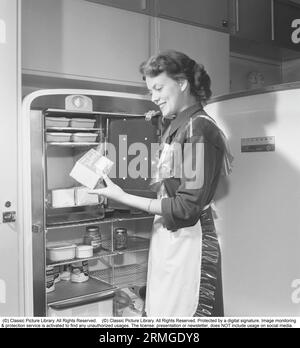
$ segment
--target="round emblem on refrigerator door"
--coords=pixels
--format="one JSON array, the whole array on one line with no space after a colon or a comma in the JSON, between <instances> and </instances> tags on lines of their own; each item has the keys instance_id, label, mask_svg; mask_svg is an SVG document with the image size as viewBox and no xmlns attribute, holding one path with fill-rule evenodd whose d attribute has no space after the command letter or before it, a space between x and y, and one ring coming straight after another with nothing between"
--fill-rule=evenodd
<instances>
[{"instance_id":1,"label":"round emblem on refrigerator door","mask_svg":"<svg viewBox=\"0 0 300 348\"><path fill-rule=\"evenodd\" d=\"M82 97L80 96L74 96L72 100L73 104L75 107L80 109L81 108L84 106L84 101Z\"/></svg>"},{"instance_id":2,"label":"round emblem on refrigerator door","mask_svg":"<svg viewBox=\"0 0 300 348\"><path fill-rule=\"evenodd\" d=\"M71 96L67 96L65 100L65 109L68 110L72 110L89 111L93 111L93 104L92 99L86 96L82 95L69 95Z\"/></svg>"}]
</instances>

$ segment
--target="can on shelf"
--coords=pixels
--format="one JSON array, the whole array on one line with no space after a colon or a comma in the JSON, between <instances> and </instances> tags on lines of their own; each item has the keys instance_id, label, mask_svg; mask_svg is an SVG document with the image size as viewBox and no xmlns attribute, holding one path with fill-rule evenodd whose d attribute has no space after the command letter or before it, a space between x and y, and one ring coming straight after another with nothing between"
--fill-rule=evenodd
<instances>
[{"instance_id":1,"label":"can on shelf","mask_svg":"<svg viewBox=\"0 0 300 348\"><path fill-rule=\"evenodd\" d=\"M55 290L55 275L54 267L52 266L47 266L46 269L46 293L49 293Z\"/></svg>"},{"instance_id":2,"label":"can on shelf","mask_svg":"<svg viewBox=\"0 0 300 348\"><path fill-rule=\"evenodd\" d=\"M114 250L122 250L127 248L128 237L126 228L115 228L114 231Z\"/></svg>"},{"instance_id":3,"label":"can on shelf","mask_svg":"<svg viewBox=\"0 0 300 348\"><path fill-rule=\"evenodd\" d=\"M93 248L93 252L98 252L101 250L102 244L102 240L99 228L99 226L87 226L86 231L84 238L84 244L87 245L91 245Z\"/></svg>"}]
</instances>

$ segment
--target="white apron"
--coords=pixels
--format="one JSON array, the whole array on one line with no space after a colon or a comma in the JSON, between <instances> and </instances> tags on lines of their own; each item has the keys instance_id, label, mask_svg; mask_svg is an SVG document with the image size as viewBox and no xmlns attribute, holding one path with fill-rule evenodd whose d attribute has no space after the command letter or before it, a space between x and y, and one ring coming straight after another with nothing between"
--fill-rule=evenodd
<instances>
[{"instance_id":1,"label":"white apron","mask_svg":"<svg viewBox=\"0 0 300 348\"><path fill-rule=\"evenodd\" d=\"M200 221L197 222L195 226L180 229L175 232L170 231L161 225L162 216L155 216L153 227L152 236L149 254L147 287L146 298L146 312L148 317L190 317L194 315L197 310L200 287L201 271L202 237L202 233Z\"/></svg>"},{"instance_id":2,"label":"white apron","mask_svg":"<svg viewBox=\"0 0 300 348\"><path fill-rule=\"evenodd\" d=\"M202 239L202 232L200 220L193 226L180 229L175 232L169 230L163 226L163 216L156 215L154 220L148 262L146 301L145 310L148 317L190 317L194 315L197 309L199 296L201 275ZM172 177L172 170L174 162L174 149L173 145L166 144L165 140L168 135L170 130L170 125L162 140L163 150L159 158L157 165L158 170L153 181L160 185L158 199L168 197L160 178L165 178Z\"/></svg>"}]
</instances>

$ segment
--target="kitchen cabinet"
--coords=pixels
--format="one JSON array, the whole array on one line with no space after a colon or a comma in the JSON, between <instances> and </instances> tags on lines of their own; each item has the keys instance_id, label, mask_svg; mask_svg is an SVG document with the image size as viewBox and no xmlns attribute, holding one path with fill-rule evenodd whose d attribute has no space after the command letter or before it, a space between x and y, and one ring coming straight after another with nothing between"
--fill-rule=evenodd
<instances>
[{"instance_id":1,"label":"kitchen cabinet","mask_svg":"<svg viewBox=\"0 0 300 348\"><path fill-rule=\"evenodd\" d=\"M230 11L232 15L231 22L234 23L233 30L231 34L237 38L246 39L258 42L271 43L272 39L272 1L268 0L231 0L231 5L232 7Z\"/></svg>"},{"instance_id":2,"label":"kitchen cabinet","mask_svg":"<svg viewBox=\"0 0 300 348\"><path fill-rule=\"evenodd\" d=\"M125 84L129 86L144 86L138 68L141 62L147 59L150 54L150 36L149 31L150 17L142 14L122 10L85 1L71 0L27 0L22 7L22 72L27 74L83 80L115 84Z\"/></svg>"},{"instance_id":3,"label":"kitchen cabinet","mask_svg":"<svg viewBox=\"0 0 300 348\"><path fill-rule=\"evenodd\" d=\"M205 28L201 28L184 23L177 22L164 19L156 19L156 32L159 33L156 38L155 46L157 51L171 49L175 49L179 51L184 52L198 62L203 64L211 78L213 95L215 96L229 93L229 34Z\"/></svg>"},{"instance_id":4,"label":"kitchen cabinet","mask_svg":"<svg viewBox=\"0 0 300 348\"><path fill-rule=\"evenodd\" d=\"M92 2L104 5L106 5L123 9L130 11L139 12L145 14L152 14L153 12L153 0L85 0Z\"/></svg>"},{"instance_id":5,"label":"kitchen cabinet","mask_svg":"<svg viewBox=\"0 0 300 348\"><path fill-rule=\"evenodd\" d=\"M180 21L198 26L202 26L217 30L228 32L228 11L229 9L227 0L188 0L184 1L180 0L156 0L155 11L156 15L159 17Z\"/></svg>"},{"instance_id":6,"label":"kitchen cabinet","mask_svg":"<svg viewBox=\"0 0 300 348\"><path fill-rule=\"evenodd\" d=\"M156 194L150 191L149 185L152 162L152 144L157 143L157 129L150 123L144 121L144 112L148 111L152 105L148 98L143 96L103 91L90 91L89 97L80 90L68 90L57 95L55 90L40 93L24 114L24 120L30 120L30 186L26 196L33 202L24 208L31 217L32 226L25 232L27 284L26 288L31 288L32 313L26 313L37 316L57 315L63 311L73 316L79 315L75 308L80 307L88 315L92 315L87 306L94 304L99 312L96 316L110 316L109 307L114 300L115 312L110 315L122 315L122 308L118 308L118 296L112 300L114 294L126 289L146 286L148 252L153 216L107 200L99 200L98 196L88 195L88 189L82 186L69 175L75 164L85 153L101 144L104 153L116 163L110 174L111 178L127 192L153 198ZM74 252L74 247L87 243L85 236L90 226L98 227L100 236L97 240L97 249L91 254L80 256ZM82 267L84 273L89 272L89 278L82 282L72 279L74 267ZM61 275L67 273L71 279L52 284L52 273ZM126 234L121 235L122 239L117 239L116 228L126 228ZM56 251L62 250L67 247L67 255L57 257ZM138 176L134 175L142 172L141 168L146 166L146 172ZM137 158L142 162L137 168ZM52 249L56 253L54 258L51 254ZM129 172L124 175L124 168ZM138 148L142 149L140 155Z\"/></svg>"}]
</instances>

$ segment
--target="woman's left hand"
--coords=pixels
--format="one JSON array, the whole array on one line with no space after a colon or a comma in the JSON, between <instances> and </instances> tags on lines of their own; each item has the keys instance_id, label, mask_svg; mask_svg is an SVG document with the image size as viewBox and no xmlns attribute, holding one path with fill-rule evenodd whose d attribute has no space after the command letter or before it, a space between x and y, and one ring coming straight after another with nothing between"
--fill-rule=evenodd
<instances>
[{"instance_id":1,"label":"woman's left hand","mask_svg":"<svg viewBox=\"0 0 300 348\"><path fill-rule=\"evenodd\" d=\"M125 192L117 185L113 183L109 177L105 175L104 177L103 175L103 179L106 185L107 186L102 188L91 190L90 189L89 194L95 194L112 199L113 200L120 202L125 194Z\"/></svg>"}]
</instances>

